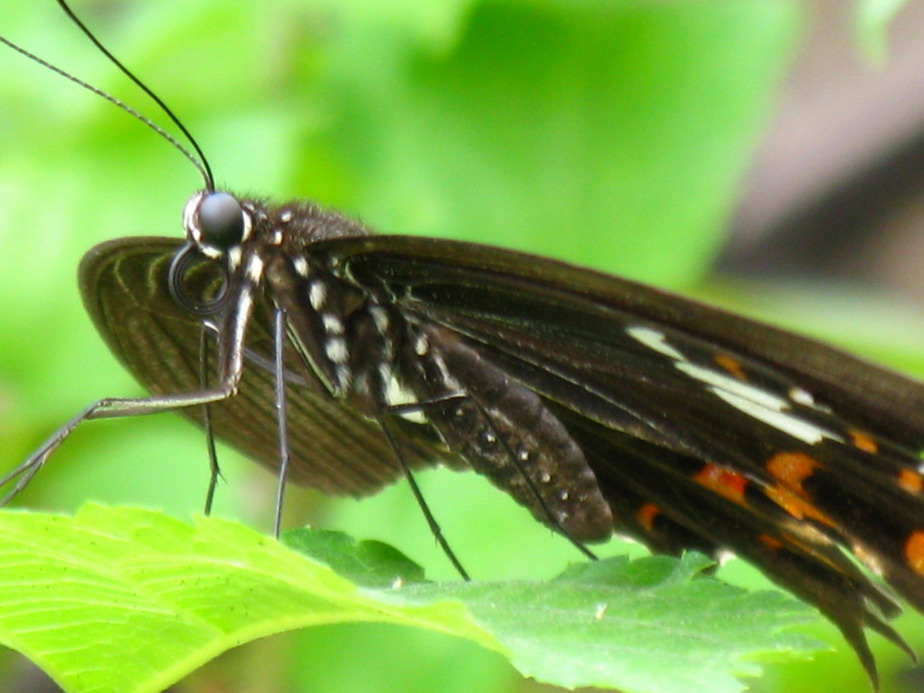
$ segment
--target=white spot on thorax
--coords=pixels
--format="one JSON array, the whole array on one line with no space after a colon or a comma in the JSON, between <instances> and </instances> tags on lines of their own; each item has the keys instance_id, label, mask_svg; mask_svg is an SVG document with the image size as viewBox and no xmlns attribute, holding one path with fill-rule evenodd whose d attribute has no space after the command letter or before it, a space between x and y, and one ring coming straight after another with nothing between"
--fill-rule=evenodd
<instances>
[{"instance_id":1,"label":"white spot on thorax","mask_svg":"<svg viewBox=\"0 0 924 693\"><path fill-rule=\"evenodd\" d=\"M247 279L255 284L259 282L264 266L262 259L256 254L248 256L247 265L245 268L245 276Z\"/></svg>"},{"instance_id":2,"label":"white spot on thorax","mask_svg":"<svg viewBox=\"0 0 924 693\"><path fill-rule=\"evenodd\" d=\"M232 270L236 269L240 265L242 258L242 248L238 245L227 250L226 255L229 267ZM200 246L204 254L210 257L212 257L206 250L206 246ZM214 257L220 256L220 252L219 254Z\"/></svg>"},{"instance_id":3,"label":"white spot on thorax","mask_svg":"<svg viewBox=\"0 0 924 693\"><path fill-rule=\"evenodd\" d=\"M385 385L384 397L387 404L394 407L404 407L418 403L417 397L400 382L388 368L388 376L382 379ZM422 409L411 409L398 413L401 417L414 423L423 424L429 423ZM380 367L380 372L384 373Z\"/></svg>"},{"instance_id":4,"label":"white spot on thorax","mask_svg":"<svg viewBox=\"0 0 924 693\"><path fill-rule=\"evenodd\" d=\"M329 359L336 364L346 364L348 360L349 355L346 343L344 339L340 337L330 337L325 344L325 351Z\"/></svg>"},{"instance_id":5,"label":"white spot on thorax","mask_svg":"<svg viewBox=\"0 0 924 693\"><path fill-rule=\"evenodd\" d=\"M293 267L296 273L301 277L307 279L310 275L310 267L308 261L303 256L295 256L292 261Z\"/></svg>"},{"instance_id":6,"label":"white spot on thorax","mask_svg":"<svg viewBox=\"0 0 924 693\"><path fill-rule=\"evenodd\" d=\"M325 313L321 315L323 327L328 334L335 335L342 335L344 332L344 325L342 321L338 316L329 313Z\"/></svg>"},{"instance_id":7,"label":"white spot on thorax","mask_svg":"<svg viewBox=\"0 0 924 693\"><path fill-rule=\"evenodd\" d=\"M309 289L309 301L312 308L317 311L321 311L327 299L327 287L321 280L316 280L311 283Z\"/></svg>"},{"instance_id":8,"label":"white spot on thorax","mask_svg":"<svg viewBox=\"0 0 924 693\"><path fill-rule=\"evenodd\" d=\"M383 335L387 333L390 323L387 311L382 306L373 306L369 308L369 312L372 318L378 332Z\"/></svg>"},{"instance_id":9,"label":"white spot on thorax","mask_svg":"<svg viewBox=\"0 0 924 693\"><path fill-rule=\"evenodd\" d=\"M383 381L385 388L384 395L386 403L390 406L401 406L418 403L415 395L404 386L393 374L389 373L388 377Z\"/></svg>"}]
</instances>

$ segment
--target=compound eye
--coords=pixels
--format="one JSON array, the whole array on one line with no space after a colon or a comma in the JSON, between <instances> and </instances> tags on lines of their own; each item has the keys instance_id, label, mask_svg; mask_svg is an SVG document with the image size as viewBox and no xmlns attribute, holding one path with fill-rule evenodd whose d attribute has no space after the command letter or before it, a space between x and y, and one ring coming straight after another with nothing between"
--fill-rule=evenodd
<instances>
[{"instance_id":1,"label":"compound eye","mask_svg":"<svg viewBox=\"0 0 924 693\"><path fill-rule=\"evenodd\" d=\"M198 225L201 232L201 242L224 251L240 243L243 239L245 227L244 211L236 198L228 193L220 192L213 192L203 198L198 209Z\"/></svg>"}]
</instances>

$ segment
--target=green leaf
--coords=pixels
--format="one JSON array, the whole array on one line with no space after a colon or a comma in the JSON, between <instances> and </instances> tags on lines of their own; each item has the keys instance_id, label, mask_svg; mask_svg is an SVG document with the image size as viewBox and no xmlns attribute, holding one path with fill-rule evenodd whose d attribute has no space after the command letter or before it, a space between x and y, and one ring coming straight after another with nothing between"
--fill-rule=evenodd
<instances>
[{"instance_id":1,"label":"green leaf","mask_svg":"<svg viewBox=\"0 0 924 693\"><path fill-rule=\"evenodd\" d=\"M397 583L421 582L425 579L423 569L394 548L382 542L369 540L358 541L343 532L320 530L296 529L283 533L283 542L288 546L329 566L339 574L364 587L390 587Z\"/></svg>"},{"instance_id":2,"label":"green leaf","mask_svg":"<svg viewBox=\"0 0 924 693\"><path fill-rule=\"evenodd\" d=\"M702 556L690 555L681 560L660 557L631 562L620 558L574 568L552 582L406 583L395 578L406 573L412 581L421 577L415 566L397 552L329 533L298 532L289 535L302 550L326 556L353 575L360 564L363 582L381 584L388 575L390 587L364 590L330 569L236 523L200 517L191 526L153 511L86 505L76 517L3 511L0 517L0 641L32 658L69 693L158 692L224 650L269 634L312 625L364 621L408 625L456 635L507 655L522 674L563 686L609 686L637 692L739 691L736 675L757 675L756 660L804 654L814 646L804 637L779 631L811 617L808 608L777 592L750 593L701 575L712 564Z\"/></svg>"}]
</instances>

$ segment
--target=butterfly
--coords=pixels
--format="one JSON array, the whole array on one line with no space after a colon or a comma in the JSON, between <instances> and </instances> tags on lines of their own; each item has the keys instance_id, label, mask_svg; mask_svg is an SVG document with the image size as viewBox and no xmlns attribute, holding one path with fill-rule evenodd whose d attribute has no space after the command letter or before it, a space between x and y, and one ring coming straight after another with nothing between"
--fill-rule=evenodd
<instances>
[{"instance_id":1,"label":"butterfly","mask_svg":"<svg viewBox=\"0 0 924 693\"><path fill-rule=\"evenodd\" d=\"M436 462L479 473L581 549L618 531L661 553L733 551L836 623L875 682L875 664L864 634L868 627L910 651L888 620L899 612L897 595L924 612L924 385L821 343L656 289L555 260L489 246L431 238L379 235L341 215L301 200L277 204L216 190L208 173L205 188L191 196L183 216L187 239L121 238L93 248L81 262L80 285L87 311L114 354L152 393L151 399L104 399L74 418L4 481L28 482L73 428L83 420L179 409L258 462L282 471L279 477L333 494L364 495Z\"/></svg>"},{"instance_id":2,"label":"butterfly","mask_svg":"<svg viewBox=\"0 0 924 693\"><path fill-rule=\"evenodd\" d=\"M559 261L495 247L441 239L377 235L341 216L300 200L278 205L205 189L193 195L185 210L187 240L123 237L93 248L82 261L79 280L87 309L114 354L156 397L139 402L107 401L99 412L136 413L146 407L211 402L211 426L217 435L269 467L280 466L275 401L284 390L289 479L332 494L365 495L413 470L439 461L478 472L529 510L541 522L583 546L619 532L663 553L731 551L759 567L769 578L815 606L839 627L873 678L876 668L863 631L869 627L908 650L887 620L900 610L894 595L856 566L863 563L917 610L924 610L924 479L919 452L924 442L924 385L815 341L659 290ZM211 349L212 387L203 388L200 379L203 320ZM201 420L201 408L184 410Z\"/></svg>"}]
</instances>

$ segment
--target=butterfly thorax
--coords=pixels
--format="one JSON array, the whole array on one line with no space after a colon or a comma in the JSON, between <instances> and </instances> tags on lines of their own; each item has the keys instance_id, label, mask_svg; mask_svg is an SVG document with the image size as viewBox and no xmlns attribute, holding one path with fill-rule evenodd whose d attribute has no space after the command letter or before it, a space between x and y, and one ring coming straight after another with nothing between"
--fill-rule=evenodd
<instances>
[{"instance_id":1,"label":"butterfly thorax","mask_svg":"<svg viewBox=\"0 0 924 693\"><path fill-rule=\"evenodd\" d=\"M612 533L612 515L580 447L536 393L515 380L456 332L414 312L413 306L374 282L354 280L349 261L338 254L336 240L370 235L361 225L309 203L292 202L275 208L256 200L238 200L222 193L198 193L188 204L185 216L190 243L196 243L201 253L226 262L231 299L219 333L242 344L254 306L261 297L284 316L285 337L333 400L340 401L362 415L385 426L397 416L403 425L430 426L442 441L449 456L462 459L531 510L538 519L583 541L604 539ZM244 351L220 345L219 354Z\"/></svg>"}]
</instances>

